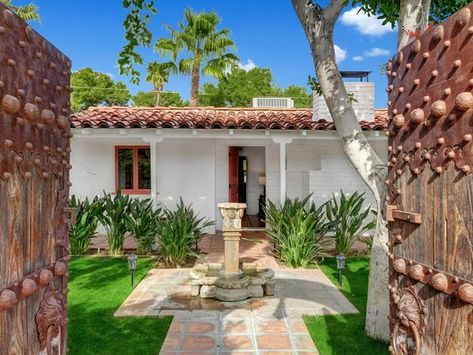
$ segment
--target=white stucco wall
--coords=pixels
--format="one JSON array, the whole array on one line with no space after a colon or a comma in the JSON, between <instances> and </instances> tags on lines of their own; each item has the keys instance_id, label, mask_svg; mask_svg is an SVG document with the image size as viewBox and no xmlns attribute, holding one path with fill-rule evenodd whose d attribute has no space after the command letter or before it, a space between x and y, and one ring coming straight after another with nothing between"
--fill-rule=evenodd
<instances>
[{"instance_id":1,"label":"white stucco wall","mask_svg":"<svg viewBox=\"0 0 473 355\"><path fill-rule=\"evenodd\" d=\"M255 176L252 180L257 182L257 176L264 172L266 176L266 197L278 203L280 194L279 145L274 143L271 138L240 139L232 137L227 138L179 138L165 139L159 143L150 143L156 147L155 163L156 173L156 200L170 207L174 206L181 195L186 203L192 202L195 209L203 216L207 216L217 221L217 229L221 229L221 218L216 204L228 201L228 146L246 147L244 151L248 155L250 172ZM341 189L348 193L356 190L366 191L365 186L345 156L338 140L325 138L316 140L296 139L286 145L287 189L287 197L306 197L310 192L314 192L314 199L319 203L324 202L331 197L332 192L337 192ZM119 145L147 145L141 138L118 137L112 138L92 136L86 137L73 137L72 142L71 162L73 166L71 173L72 188L70 192L82 198L115 191L115 169L114 146ZM372 142L380 155L386 160L386 139L378 138ZM261 186L248 187L248 198L258 199ZM249 210L251 214L257 213L257 202L252 204L256 210ZM372 201L371 193L367 193L368 202Z\"/></svg>"}]
</instances>

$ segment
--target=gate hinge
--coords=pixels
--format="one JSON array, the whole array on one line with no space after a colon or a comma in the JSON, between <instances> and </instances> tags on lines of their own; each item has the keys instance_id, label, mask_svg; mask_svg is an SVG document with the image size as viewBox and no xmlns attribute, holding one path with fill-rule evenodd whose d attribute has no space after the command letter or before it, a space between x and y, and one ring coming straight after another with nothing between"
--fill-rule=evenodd
<instances>
[{"instance_id":1,"label":"gate hinge","mask_svg":"<svg viewBox=\"0 0 473 355\"><path fill-rule=\"evenodd\" d=\"M403 211L397 209L397 206L393 205L387 205L386 207L385 218L386 216L386 221L390 222L394 222L396 220L402 220L407 221L414 224L421 224L422 222L421 214L411 212Z\"/></svg>"}]
</instances>

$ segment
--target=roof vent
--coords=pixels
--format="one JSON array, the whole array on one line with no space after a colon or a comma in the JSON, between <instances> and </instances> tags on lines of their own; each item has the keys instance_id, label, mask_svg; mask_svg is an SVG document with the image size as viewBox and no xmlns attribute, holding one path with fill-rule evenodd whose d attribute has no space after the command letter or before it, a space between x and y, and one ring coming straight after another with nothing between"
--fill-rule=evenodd
<instances>
[{"instance_id":1,"label":"roof vent","mask_svg":"<svg viewBox=\"0 0 473 355\"><path fill-rule=\"evenodd\" d=\"M292 108L294 107L294 103L293 99L289 98L277 97L263 97L259 98L253 98L253 107L256 108Z\"/></svg>"}]
</instances>

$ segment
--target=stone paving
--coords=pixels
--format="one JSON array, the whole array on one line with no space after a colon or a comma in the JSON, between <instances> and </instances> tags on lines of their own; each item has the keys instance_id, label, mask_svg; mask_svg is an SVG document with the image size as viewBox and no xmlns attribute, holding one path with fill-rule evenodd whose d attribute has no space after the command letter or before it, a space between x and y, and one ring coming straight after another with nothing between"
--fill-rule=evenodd
<instances>
[{"instance_id":1,"label":"stone paving","mask_svg":"<svg viewBox=\"0 0 473 355\"><path fill-rule=\"evenodd\" d=\"M118 317L127 316L175 316L160 353L172 355L183 354L318 354L302 319L303 315L320 315L358 312L319 269L280 269L272 256L271 267L275 267L275 296L230 303L190 296L189 273L190 269L152 269L114 314ZM258 263L263 258L268 257L268 241L263 239L263 243L250 243L240 249L241 257L255 258ZM218 241L209 241L207 258L217 261L217 253L221 253Z\"/></svg>"}]
</instances>

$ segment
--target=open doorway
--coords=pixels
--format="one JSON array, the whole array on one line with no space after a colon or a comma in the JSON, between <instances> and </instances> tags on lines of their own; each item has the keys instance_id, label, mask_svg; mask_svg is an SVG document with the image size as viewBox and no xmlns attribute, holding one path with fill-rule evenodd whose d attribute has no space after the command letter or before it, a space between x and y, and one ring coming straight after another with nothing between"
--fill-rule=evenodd
<instances>
[{"instance_id":1,"label":"open doorway","mask_svg":"<svg viewBox=\"0 0 473 355\"><path fill-rule=\"evenodd\" d=\"M242 221L242 227L249 229L259 229L264 228L264 207L266 199L266 192L265 186L266 182L265 171L265 151L264 147L243 147L231 146L229 149L229 202L235 202L246 203L247 207L245 215Z\"/></svg>"}]
</instances>

